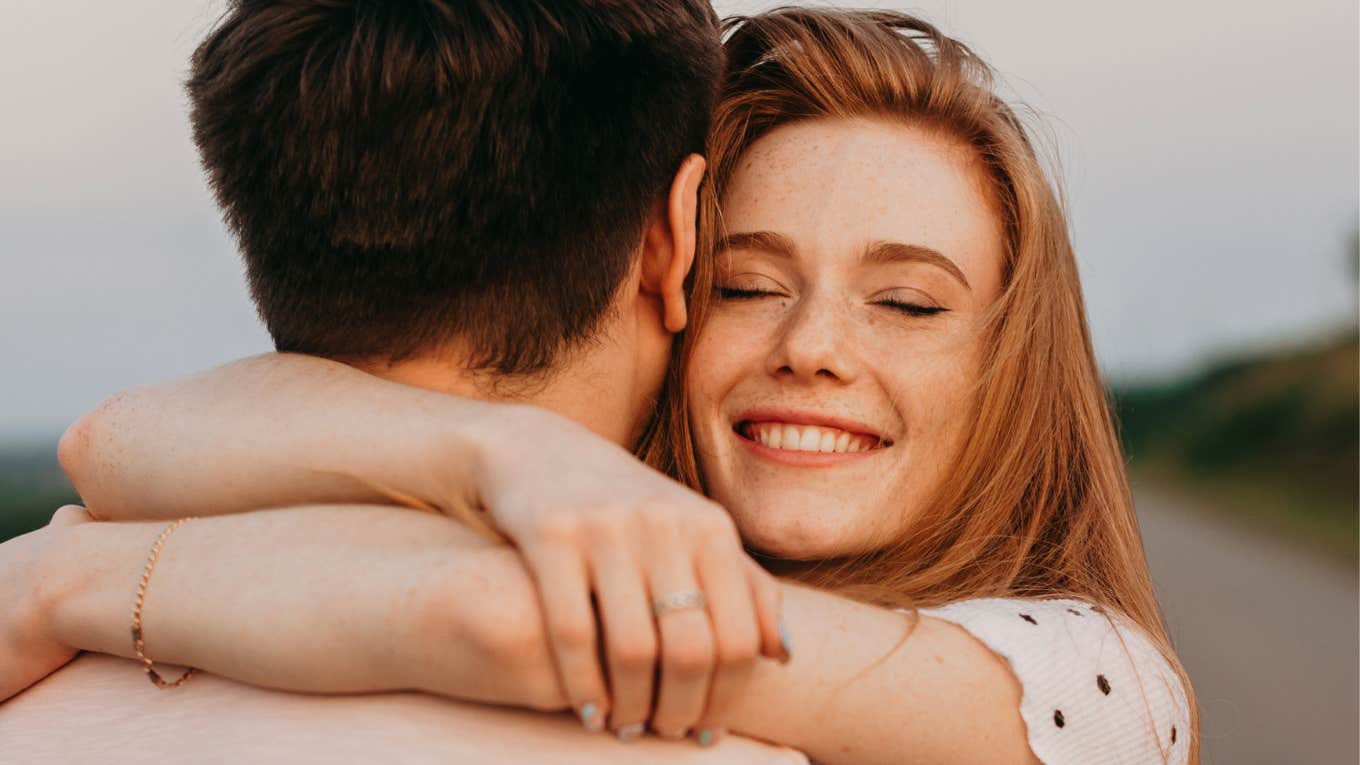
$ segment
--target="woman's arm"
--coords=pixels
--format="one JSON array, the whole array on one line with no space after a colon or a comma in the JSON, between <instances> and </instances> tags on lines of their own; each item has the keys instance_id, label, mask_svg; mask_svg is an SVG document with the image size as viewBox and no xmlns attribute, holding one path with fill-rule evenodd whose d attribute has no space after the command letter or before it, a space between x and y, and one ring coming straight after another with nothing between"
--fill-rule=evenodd
<instances>
[{"instance_id":1,"label":"woman's arm","mask_svg":"<svg viewBox=\"0 0 1360 765\"><path fill-rule=\"evenodd\" d=\"M95 517L107 519L167 518L313 503L383 502L435 509L510 540L523 556L541 595L542 613L567 699L589 727L627 729L646 722L669 733L724 727L727 705L757 657L786 658L781 639L777 583L744 553L734 523L721 507L639 463L629 452L563 417L535 407L478 401L392 383L335 362L300 355L274 354L243 360L196 377L117 395L71 428L61 442L61 460ZM656 599L699 589L708 593L709 620L691 609L656 622L650 616Z\"/></svg>"},{"instance_id":2,"label":"woman's arm","mask_svg":"<svg viewBox=\"0 0 1360 765\"><path fill-rule=\"evenodd\" d=\"M199 519L179 527L167 540L145 596L143 622L147 655L159 662L188 665L261 686L297 691L338 692L414 689L478 701L548 709L566 708L539 620L535 590L513 549L493 544L440 516L387 507L304 507ZM46 527L11 542L29 545L26 570L7 572L7 591L27 594L30 605L11 610L31 615L47 645L133 657L129 631L132 600L150 547L166 526L162 522L94 523ZM22 688L0 688L0 698Z\"/></svg>"},{"instance_id":3,"label":"woman's arm","mask_svg":"<svg viewBox=\"0 0 1360 765\"><path fill-rule=\"evenodd\" d=\"M150 520L244 512L260 508L322 503L418 504L446 511L461 503L475 506L483 445L518 436L521 416L533 416L529 408L490 404L388 382L337 362L305 355L271 354L244 359L190 378L138 388L112 396L69 428L59 446L59 459L93 517L102 520Z\"/></svg>"},{"instance_id":4,"label":"woman's arm","mask_svg":"<svg viewBox=\"0 0 1360 765\"><path fill-rule=\"evenodd\" d=\"M513 550L494 545L439 517L393 508L293 508L200 520L186 524L170 537L155 570L145 603L144 624L149 655L269 687L293 690L345 692L410 688L469 699L552 709L564 707L532 579ZM798 748L822 763L933 762L1032 762L1019 715L1019 687L1005 664L959 627L925 617L909 635L905 616L800 587L784 585L785 616L799 640L797 658L788 666L759 662L729 715L733 732ZM44 620L54 641L74 647L130 656L129 605L149 548L164 523L88 523L60 531L39 559L48 594ZM82 560L81 572L56 563Z\"/></svg>"},{"instance_id":5,"label":"woman's arm","mask_svg":"<svg viewBox=\"0 0 1360 765\"><path fill-rule=\"evenodd\" d=\"M98 513L130 516L135 502L146 502L152 513L166 517L213 510L230 511L283 502L381 500L370 487L383 484L437 508L452 495L494 509L510 506L553 508L549 527L558 538L599 539L610 536L591 525L603 517L612 531L629 499L671 510L698 507L692 498L657 491L641 464L620 462L612 452L593 463L583 448L540 449L538 453L559 463L535 462L535 480L527 480L501 450L488 458L488 443L535 444L532 431L518 431L514 419L486 414L524 410L425 392L385 382L333 362L294 356L272 356L242 361L199 378L118 398L69 433L63 447L65 463ZM1019 756L1029 756L1018 711L1018 685L1003 663L961 629L927 619L908 642L898 647L905 628L902 616L787 587L784 595L810 603L796 618L791 607L786 624L799 648L799 672L783 673L764 663L747 664L755 674L747 693L725 692L740 701L727 713L734 729L809 749L820 762L870 762L912 751L926 761L945 750L930 748L963 741L987 761L1004 761L988 742ZM506 623L527 630L506 640L501 655L544 641L544 620L530 597L523 615ZM631 662L651 676L658 636L646 627L642 661ZM589 522L563 527L568 506L604 509ZM596 648L592 624L591 639L572 641L593 654ZM987 693L958 693L958 683ZM706 661L713 662L716 649L710 643ZM622 644L607 646L612 653L624 653Z\"/></svg>"},{"instance_id":6,"label":"woman's arm","mask_svg":"<svg viewBox=\"0 0 1360 765\"><path fill-rule=\"evenodd\" d=\"M1037 763L1028 746L1020 711L1021 687L1006 662L961 628L945 621L923 616L911 631L905 614L865 605L805 587L784 585L784 614L799 640L792 664L782 668L764 664L758 667L731 720L735 732L785 744L806 752L813 761L829 765L910 762L935 763Z\"/></svg>"}]
</instances>

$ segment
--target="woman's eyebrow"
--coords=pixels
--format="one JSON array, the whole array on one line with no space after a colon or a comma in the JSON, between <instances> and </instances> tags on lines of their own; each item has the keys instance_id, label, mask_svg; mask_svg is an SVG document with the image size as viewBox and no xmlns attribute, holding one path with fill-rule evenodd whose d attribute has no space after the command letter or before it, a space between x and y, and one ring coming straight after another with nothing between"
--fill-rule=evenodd
<instances>
[{"instance_id":1,"label":"woman's eyebrow","mask_svg":"<svg viewBox=\"0 0 1360 765\"><path fill-rule=\"evenodd\" d=\"M881 241L870 244L862 258L864 264L879 264L905 262L918 262L931 264L944 270L971 291L971 286L960 268L951 260L936 250L925 246L891 241ZM720 253L733 249L756 250L791 259L796 255L797 249L793 241L785 235L769 231L756 231L731 234L720 238L715 251Z\"/></svg>"},{"instance_id":2,"label":"woman's eyebrow","mask_svg":"<svg viewBox=\"0 0 1360 765\"><path fill-rule=\"evenodd\" d=\"M960 268L951 260L936 250L924 246L891 241L882 241L871 244L866 250L861 261L867 264L875 264L905 262L919 262L934 265L946 271L971 292L971 286Z\"/></svg>"},{"instance_id":3,"label":"woman's eyebrow","mask_svg":"<svg viewBox=\"0 0 1360 765\"><path fill-rule=\"evenodd\" d=\"M731 249L742 249L757 250L784 257L791 258L796 254L796 247L791 239L781 234L768 231L757 231L753 232L741 232L724 236L719 241L715 249L718 254Z\"/></svg>"}]
</instances>

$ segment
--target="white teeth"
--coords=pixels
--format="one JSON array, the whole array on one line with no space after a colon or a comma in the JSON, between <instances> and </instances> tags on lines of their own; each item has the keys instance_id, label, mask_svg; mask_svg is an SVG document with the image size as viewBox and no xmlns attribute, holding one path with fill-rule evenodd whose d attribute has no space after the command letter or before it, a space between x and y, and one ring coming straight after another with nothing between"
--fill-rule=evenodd
<instances>
[{"instance_id":1,"label":"white teeth","mask_svg":"<svg viewBox=\"0 0 1360 765\"><path fill-rule=\"evenodd\" d=\"M798 447L799 451L817 451L820 441L820 428L808 427L803 430Z\"/></svg>"},{"instance_id":2,"label":"white teeth","mask_svg":"<svg viewBox=\"0 0 1360 765\"><path fill-rule=\"evenodd\" d=\"M825 453L855 453L871 450L878 444L869 437L855 434L837 429L814 426L798 426L780 423L751 423L744 432L748 437L769 448L794 451Z\"/></svg>"}]
</instances>

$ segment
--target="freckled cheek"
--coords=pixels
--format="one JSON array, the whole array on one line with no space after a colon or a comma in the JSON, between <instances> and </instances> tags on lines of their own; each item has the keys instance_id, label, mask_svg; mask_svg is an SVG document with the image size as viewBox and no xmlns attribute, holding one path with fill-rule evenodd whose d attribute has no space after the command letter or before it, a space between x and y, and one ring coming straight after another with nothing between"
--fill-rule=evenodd
<instances>
[{"instance_id":1,"label":"freckled cheek","mask_svg":"<svg viewBox=\"0 0 1360 765\"><path fill-rule=\"evenodd\" d=\"M909 439L932 448L943 446L940 441L950 441L971 409L973 392L977 377L976 365L971 363L968 355L955 353L935 355L923 352L915 354L902 354L898 357L909 363L896 364L882 375L891 381L888 386L899 413L906 423Z\"/></svg>"},{"instance_id":2,"label":"freckled cheek","mask_svg":"<svg viewBox=\"0 0 1360 765\"><path fill-rule=\"evenodd\" d=\"M710 427L720 410L725 396L745 377L749 375L752 364L759 362L750 333L740 323L714 317L709 319L696 343L687 369L686 392L689 405L695 417L703 419L695 423L701 431Z\"/></svg>"},{"instance_id":3,"label":"freckled cheek","mask_svg":"<svg viewBox=\"0 0 1360 765\"><path fill-rule=\"evenodd\" d=\"M702 381L708 386L721 384L729 386L738 382L740 377L751 374L751 370L758 370L769 349L769 323L750 316L726 316L719 314L709 318L706 322L691 358L689 373L692 381Z\"/></svg>"}]
</instances>

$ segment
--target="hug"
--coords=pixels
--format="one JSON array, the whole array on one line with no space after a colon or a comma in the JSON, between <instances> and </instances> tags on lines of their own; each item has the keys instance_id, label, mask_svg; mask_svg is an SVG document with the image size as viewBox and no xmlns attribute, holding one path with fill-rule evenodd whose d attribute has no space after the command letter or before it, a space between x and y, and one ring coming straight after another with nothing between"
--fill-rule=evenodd
<instances>
[{"instance_id":1,"label":"hug","mask_svg":"<svg viewBox=\"0 0 1360 765\"><path fill-rule=\"evenodd\" d=\"M48 527L0 545L8 569L0 721L27 760L68 761L97 746L108 760L577 762L1198 763L1198 717L1193 691L1170 643L1150 581L1122 454L1093 350L1065 211L1018 112L998 95L988 63L929 23L901 12L787 8L720 22L705 0L236 0L195 52L187 85L196 144L277 352L112 397L69 429L59 455L86 506L62 508ZM180 739L173 750L146 743L156 733Z\"/></svg>"}]
</instances>

